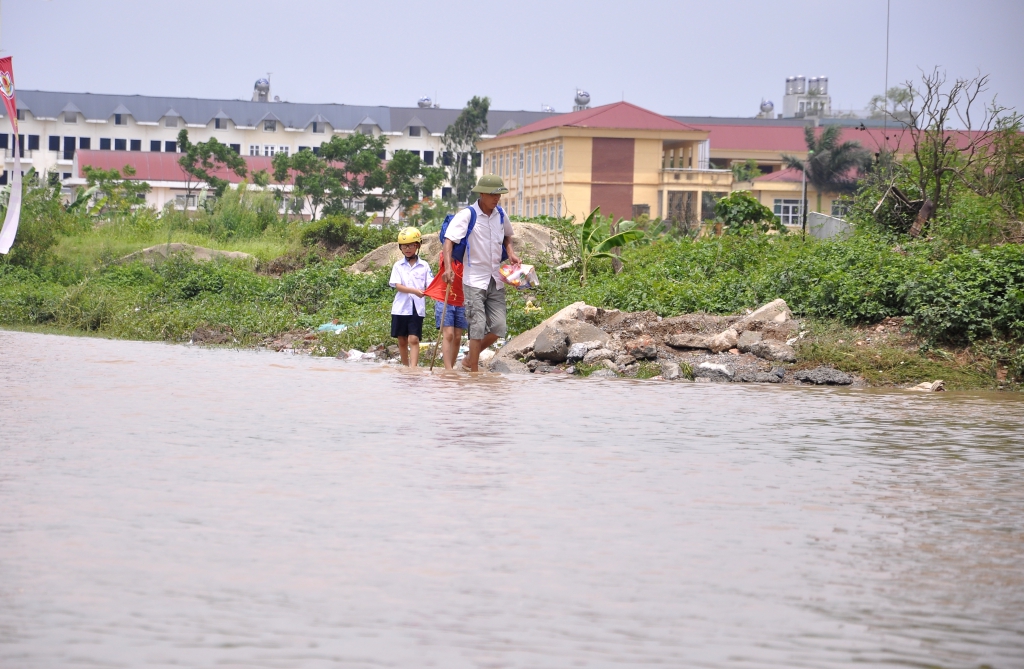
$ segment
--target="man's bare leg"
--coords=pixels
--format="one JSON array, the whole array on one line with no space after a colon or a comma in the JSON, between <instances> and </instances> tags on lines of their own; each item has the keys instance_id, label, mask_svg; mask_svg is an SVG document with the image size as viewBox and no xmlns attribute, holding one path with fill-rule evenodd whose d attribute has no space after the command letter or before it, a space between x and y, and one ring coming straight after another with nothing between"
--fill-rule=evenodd
<instances>
[{"instance_id":1,"label":"man's bare leg","mask_svg":"<svg viewBox=\"0 0 1024 669\"><path fill-rule=\"evenodd\" d=\"M414 368L418 366L419 356L419 338L413 334L408 337L409 351L408 355L409 357L409 366Z\"/></svg>"},{"instance_id":2,"label":"man's bare leg","mask_svg":"<svg viewBox=\"0 0 1024 669\"><path fill-rule=\"evenodd\" d=\"M487 333L483 339L477 340L469 339L469 351L462 365L472 372L477 372L480 353L497 341L498 337L495 333Z\"/></svg>"}]
</instances>

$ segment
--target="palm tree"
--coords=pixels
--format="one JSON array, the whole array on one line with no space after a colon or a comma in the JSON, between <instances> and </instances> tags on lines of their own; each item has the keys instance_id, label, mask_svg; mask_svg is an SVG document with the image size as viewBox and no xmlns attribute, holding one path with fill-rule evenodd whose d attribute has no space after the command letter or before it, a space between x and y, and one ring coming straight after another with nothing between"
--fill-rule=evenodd
<instances>
[{"instance_id":1,"label":"palm tree","mask_svg":"<svg viewBox=\"0 0 1024 669\"><path fill-rule=\"evenodd\" d=\"M809 158L806 163L807 179L817 192L817 210L820 211L822 194L846 194L854 192L858 175L869 168L871 163L871 154L856 141L838 142L842 127L837 125L830 125L825 128L819 137L815 136L814 128L809 126L805 130L805 139L809 153ZM783 160L787 166L801 170L805 169L804 161L792 156L783 155Z\"/></svg>"}]
</instances>

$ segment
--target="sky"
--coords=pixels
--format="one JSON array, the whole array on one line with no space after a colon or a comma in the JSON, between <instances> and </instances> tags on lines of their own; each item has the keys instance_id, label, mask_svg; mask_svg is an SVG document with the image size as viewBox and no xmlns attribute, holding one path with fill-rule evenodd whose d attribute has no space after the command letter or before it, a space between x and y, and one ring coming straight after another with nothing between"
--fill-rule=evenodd
<instances>
[{"instance_id":1,"label":"sky","mask_svg":"<svg viewBox=\"0 0 1024 669\"><path fill-rule=\"evenodd\" d=\"M860 109L886 85L886 0L586 0L526 0L499 2L464 0L287 0L1 0L1 54L13 56L18 89L236 99L250 99L254 81L271 73L272 94L288 101L410 106L426 94L447 107L461 108L472 95L489 95L493 108L570 111L576 87L590 91L593 106L624 100L666 115L754 116L763 97L772 100L780 111L786 76L828 76L833 108ZM890 0L889 81L890 87L938 66L951 77L990 74L989 96L998 94L999 102L1024 112L1024 0Z\"/></svg>"}]
</instances>

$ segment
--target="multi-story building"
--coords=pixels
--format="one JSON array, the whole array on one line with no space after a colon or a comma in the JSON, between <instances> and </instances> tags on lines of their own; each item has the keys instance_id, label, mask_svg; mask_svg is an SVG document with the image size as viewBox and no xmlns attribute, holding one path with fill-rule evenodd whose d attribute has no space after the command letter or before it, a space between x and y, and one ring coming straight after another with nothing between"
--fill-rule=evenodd
<instances>
[{"instance_id":1,"label":"multi-story building","mask_svg":"<svg viewBox=\"0 0 1024 669\"><path fill-rule=\"evenodd\" d=\"M299 103L270 101L268 84L260 80L252 100L222 100L19 90L17 99L23 172L34 167L38 174L54 174L71 185L82 178L74 158L78 150L150 153L178 153L177 134L185 127L194 143L215 137L244 156L269 158L281 152L290 154L306 148L316 149L333 135L359 133L388 137L387 154L403 149L417 154L428 166L442 162L442 137L447 127L458 117L460 109L441 109L428 103L417 107L397 107ZM489 135L547 117L552 113L492 110L489 115ZM5 184L13 159L12 135L0 133L0 149L4 149L6 162L0 174L0 184ZM167 188L177 196L185 191L172 185Z\"/></svg>"},{"instance_id":2,"label":"multi-story building","mask_svg":"<svg viewBox=\"0 0 1024 669\"><path fill-rule=\"evenodd\" d=\"M581 220L598 205L604 214L629 219L642 215L700 220L705 192L728 193L732 182L732 170L709 167L708 132L625 102L620 102L547 118L480 142L484 171L502 175L510 191L508 208L511 214L569 216Z\"/></svg>"}]
</instances>

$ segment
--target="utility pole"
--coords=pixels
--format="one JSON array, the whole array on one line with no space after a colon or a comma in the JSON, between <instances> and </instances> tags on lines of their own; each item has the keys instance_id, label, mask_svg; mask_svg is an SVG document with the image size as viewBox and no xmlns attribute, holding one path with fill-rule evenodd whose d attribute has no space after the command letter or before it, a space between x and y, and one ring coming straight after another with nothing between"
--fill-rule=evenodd
<instances>
[{"instance_id":1,"label":"utility pole","mask_svg":"<svg viewBox=\"0 0 1024 669\"><path fill-rule=\"evenodd\" d=\"M807 218L807 191L806 178L807 164L813 155L813 149L808 152L808 160L803 162L802 177L802 192L801 207L802 229L802 240L805 240L806 236Z\"/></svg>"}]
</instances>

